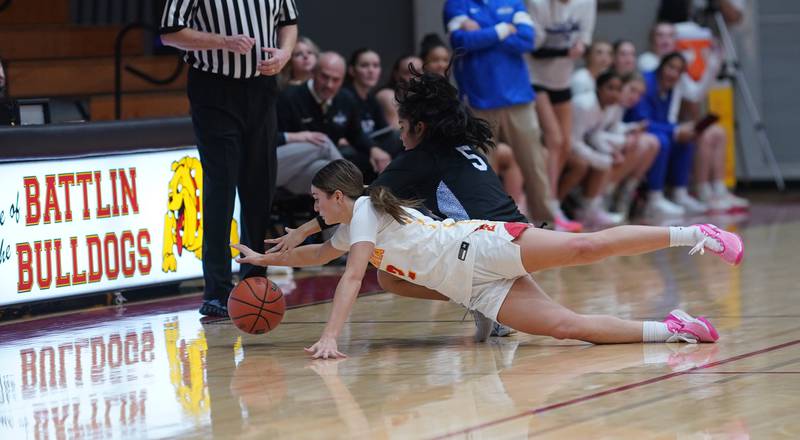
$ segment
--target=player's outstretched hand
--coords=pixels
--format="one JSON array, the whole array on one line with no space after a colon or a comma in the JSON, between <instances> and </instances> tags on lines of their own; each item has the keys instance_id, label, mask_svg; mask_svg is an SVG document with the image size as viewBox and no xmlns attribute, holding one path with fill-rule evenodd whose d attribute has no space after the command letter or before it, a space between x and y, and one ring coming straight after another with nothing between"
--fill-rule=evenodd
<instances>
[{"instance_id":1,"label":"player's outstretched hand","mask_svg":"<svg viewBox=\"0 0 800 440\"><path fill-rule=\"evenodd\" d=\"M312 359L328 359L347 358L345 354L338 351L336 339L324 337L310 347L303 349L308 353L312 355Z\"/></svg>"},{"instance_id":2,"label":"player's outstretched hand","mask_svg":"<svg viewBox=\"0 0 800 440\"><path fill-rule=\"evenodd\" d=\"M264 240L265 246L273 245L266 252L267 254L274 253L278 253L282 254L295 248L301 244L306 238L302 233L294 229L285 227L286 235L277 238Z\"/></svg>"},{"instance_id":3,"label":"player's outstretched hand","mask_svg":"<svg viewBox=\"0 0 800 440\"><path fill-rule=\"evenodd\" d=\"M267 257L263 254L261 254L251 249L243 244L240 243L236 244L230 244L230 246L240 251L240 256L236 258L236 262L240 264L248 264L262 266L266 266L270 263L263 257Z\"/></svg>"}]
</instances>

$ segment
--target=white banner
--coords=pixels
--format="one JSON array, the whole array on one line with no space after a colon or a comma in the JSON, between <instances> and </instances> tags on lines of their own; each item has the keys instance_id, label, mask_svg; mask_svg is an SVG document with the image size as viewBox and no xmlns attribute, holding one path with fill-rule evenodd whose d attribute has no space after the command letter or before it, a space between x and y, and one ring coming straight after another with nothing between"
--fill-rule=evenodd
<instances>
[{"instance_id":1,"label":"white banner","mask_svg":"<svg viewBox=\"0 0 800 440\"><path fill-rule=\"evenodd\" d=\"M173 282L202 276L202 171L196 148L92 158L0 164L0 306L100 291L109 291L157 283ZM238 223L232 219L232 242L238 242ZM237 197L233 219L238 218L239 206ZM232 260L232 268L238 271L238 265Z\"/></svg>"}]
</instances>

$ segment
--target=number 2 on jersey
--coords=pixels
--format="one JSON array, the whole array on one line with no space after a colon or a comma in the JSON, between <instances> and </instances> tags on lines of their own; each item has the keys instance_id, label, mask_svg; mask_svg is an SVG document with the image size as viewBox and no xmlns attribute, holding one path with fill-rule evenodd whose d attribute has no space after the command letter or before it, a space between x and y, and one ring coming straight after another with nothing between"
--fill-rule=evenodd
<instances>
[{"instance_id":1,"label":"number 2 on jersey","mask_svg":"<svg viewBox=\"0 0 800 440\"><path fill-rule=\"evenodd\" d=\"M485 171L489 168L485 162L479 155L471 153L470 147L465 145L455 148L469 160L475 168L481 171Z\"/></svg>"}]
</instances>

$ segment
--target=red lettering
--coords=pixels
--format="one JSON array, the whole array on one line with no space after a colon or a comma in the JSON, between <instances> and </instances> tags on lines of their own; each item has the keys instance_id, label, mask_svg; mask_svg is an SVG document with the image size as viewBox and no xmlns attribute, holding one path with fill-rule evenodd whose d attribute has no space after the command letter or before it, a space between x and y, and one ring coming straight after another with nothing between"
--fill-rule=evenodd
<instances>
[{"instance_id":1,"label":"red lettering","mask_svg":"<svg viewBox=\"0 0 800 440\"><path fill-rule=\"evenodd\" d=\"M55 175L45 175L46 187L45 201L44 214L44 223L47 224L51 223L51 211L55 211L55 222L58 223L62 221L62 216L59 208L56 190L56 182Z\"/></svg>"},{"instance_id":2,"label":"red lettering","mask_svg":"<svg viewBox=\"0 0 800 440\"><path fill-rule=\"evenodd\" d=\"M400 269L399 269L392 265L387 265L386 271L391 274L397 275L403 277L405 276L405 273Z\"/></svg>"},{"instance_id":3,"label":"red lettering","mask_svg":"<svg viewBox=\"0 0 800 440\"><path fill-rule=\"evenodd\" d=\"M138 263L139 273L142 275L148 275L152 267L152 260L151 253L149 249L150 237L149 231L146 229L142 229L138 231L137 237L138 249L140 257L141 257ZM142 262L146 260L146 264Z\"/></svg>"},{"instance_id":4,"label":"red lettering","mask_svg":"<svg viewBox=\"0 0 800 440\"><path fill-rule=\"evenodd\" d=\"M22 387L23 397L28 398L32 396L34 392L34 388L37 383L36 360L36 352L32 349L24 349L20 351L22 374Z\"/></svg>"},{"instance_id":5,"label":"red lettering","mask_svg":"<svg viewBox=\"0 0 800 440\"><path fill-rule=\"evenodd\" d=\"M23 182L25 188L26 202L26 226L36 225L40 222L41 214L39 199L39 183L37 177L24 177Z\"/></svg>"},{"instance_id":6,"label":"red lettering","mask_svg":"<svg viewBox=\"0 0 800 440\"><path fill-rule=\"evenodd\" d=\"M56 266L56 287L64 287L70 285L70 273L62 274L61 255L61 249L62 247L60 239L54 239L54 246Z\"/></svg>"},{"instance_id":7,"label":"red lettering","mask_svg":"<svg viewBox=\"0 0 800 440\"><path fill-rule=\"evenodd\" d=\"M29 243L17 243L16 248L18 259L18 292L29 292L31 289L33 284L32 249Z\"/></svg>"},{"instance_id":8,"label":"red lettering","mask_svg":"<svg viewBox=\"0 0 800 440\"><path fill-rule=\"evenodd\" d=\"M43 265L41 259L42 241L34 241L34 250L35 256L38 287L42 290L50 288L53 276L52 271L52 265L50 257L52 248L52 242L49 240L45 240L44 245L44 249L46 254L47 264L47 274L45 278L43 275Z\"/></svg>"},{"instance_id":9,"label":"red lettering","mask_svg":"<svg viewBox=\"0 0 800 440\"><path fill-rule=\"evenodd\" d=\"M412 271L409 270L409 274L408 275L411 280L415 280L416 278L416 273Z\"/></svg>"},{"instance_id":10,"label":"red lettering","mask_svg":"<svg viewBox=\"0 0 800 440\"><path fill-rule=\"evenodd\" d=\"M131 365L139 362L139 358L139 339L137 334L133 332L128 332L125 337L124 348L124 353L125 365Z\"/></svg>"},{"instance_id":11,"label":"red lettering","mask_svg":"<svg viewBox=\"0 0 800 440\"><path fill-rule=\"evenodd\" d=\"M60 187L64 187L64 197L65 205L64 216L66 222L72 222L72 214L70 193L71 193L70 189L75 183L75 178L74 174L70 173L68 174L62 174L58 175L58 184Z\"/></svg>"},{"instance_id":12,"label":"red lettering","mask_svg":"<svg viewBox=\"0 0 800 440\"><path fill-rule=\"evenodd\" d=\"M97 202L97 218L106 218L110 217L110 211L111 213L110 205L102 206L102 194L101 183L102 177L100 171L94 171L94 180L96 192Z\"/></svg>"},{"instance_id":13,"label":"red lettering","mask_svg":"<svg viewBox=\"0 0 800 440\"><path fill-rule=\"evenodd\" d=\"M78 264L77 247L78 237L70 237L70 243L72 258L73 268L72 285L78 285L83 284L87 282L87 275L85 271L78 272Z\"/></svg>"},{"instance_id":14,"label":"red lettering","mask_svg":"<svg viewBox=\"0 0 800 440\"><path fill-rule=\"evenodd\" d=\"M102 244L100 238L96 235L91 235L86 237L86 239L88 250L88 258L89 266L88 283L94 283L98 282L102 279L103 267ZM97 258L97 266L94 265L95 261L95 254Z\"/></svg>"},{"instance_id":15,"label":"red lettering","mask_svg":"<svg viewBox=\"0 0 800 440\"><path fill-rule=\"evenodd\" d=\"M131 231L127 230L122 232L120 241L121 243L121 263L123 276L127 278L131 277L135 274L136 264L136 254L134 250L134 237Z\"/></svg>"},{"instance_id":16,"label":"red lettering","mask_svg":"<svg viewBox=\"0 0 800 440\"><path fill-rule=\"evenodd\" d=\"M119 207L117 199L117 170L112 169L110 172L110 178L112 190L112 208L111 212L113 216L119 216Z\"/></svg>"},{"instance_id":17,"label":"red lettering","mask_svg":"<svg viewBox=\"0 0 800 440\"><path fill-rule=\"evenodd\" d=\"M119 334L114 334L109 337L108 348L107 347L108 360L108 366L112 368L118 368L122 365L123 359L123 349L122 342L121 338Z\"/></svg>"},{"instance_id":18,"label":"red lettering","mask_svg":"<svg viewBox=\"0 0 800 440\"><path fill-rule=\"evenodd\" d=\"M119 257L119 243L115 233L107 233L104 240L104 257L107 280L115 280L119 275L120 270ZM113 251L110 249L113 244ZM112 265L111 259L114 260Z\"/></svg>"},{"instance_id":19,"label":"red lettering","mask_svg":"<svg viewBox=\"0 0 800 440\"><path fill-rule=\"evenodd\" d=\"M84 220L90 219L90 214L88 196L88 184L92 182L92 172L80 172L76 174L76 182L82 186L83 202L83 208L82 215Z\"/></svg>"},{"instance_id":20,"label":"red lettering","mask_svg":"<svg viewBox=\"0 0 800 440\"><path fill-rule=\"evenodd\" d=\"M119 176L122 195L122 214L126 216L129 212L128 202L130 202L131 208L136 215L139 212L136 183L136 168L129 168L128 173L130 176L130 183L123 169L120 169Z\"/></svg>"}]
</instances>

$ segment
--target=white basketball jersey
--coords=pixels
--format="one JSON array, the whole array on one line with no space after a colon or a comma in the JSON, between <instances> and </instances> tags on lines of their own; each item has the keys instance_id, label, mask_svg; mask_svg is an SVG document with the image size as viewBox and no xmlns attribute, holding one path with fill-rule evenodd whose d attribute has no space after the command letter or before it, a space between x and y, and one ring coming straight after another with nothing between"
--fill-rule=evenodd
<instances>
[{"instance_id":1,"label":"white basketball jersey","mask_svg":"<svg viewBox=\"0 0 800 440\"><path fill-rule=\"evenodd\" d=\"M475 251L467 237L474 232L497 234L499 239L513 240L502 222L479 220L454 221L450 219L442 221L436 221L411 208L404 208L412 220L403 225L387 214L378 213L367 196L356 200L350 224L341 224L330 241L332 246L346 252L352 244L363 241L375 243L375 249L369 263L377 268L413 283L438 291L458 303L467 306L471 295Z\"/></svg>"}]
</instances>

